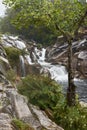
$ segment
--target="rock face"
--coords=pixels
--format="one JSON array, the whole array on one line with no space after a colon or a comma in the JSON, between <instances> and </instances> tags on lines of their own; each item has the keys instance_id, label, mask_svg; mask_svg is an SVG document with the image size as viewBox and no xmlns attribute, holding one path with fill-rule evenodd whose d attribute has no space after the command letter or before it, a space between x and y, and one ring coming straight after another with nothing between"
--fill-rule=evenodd
<instances>
[{"instance_id":1,"label":"rock face","mask_svg":"<svg viewBox=\"0 0 87 130\"><path fill-rule=\"evenodd\" d=\"M63 130L63 129L49 119L47 115L37 107L30 104L29 106L27 103L27 99L23 96L19 94L16 88L16 87L13 86L10 81L7 80L5 76L6 75L6 71L10 69L11 68L9 63L6 57L5 51L4 50L1 46L2 50L0 50L0 82L0 130L14 130L14 127L11 122L12 122L13 119L16 118L23 121L23 122L27 123L33 127L34 129L35 130L43 130L41 129L50 130ZM10 37L8 40L10 45L9 46L13 45L18 47L19 49L20 47L21 46L16 44L18 43L17 38L18 37L12 38L14 37ZM39 67L37 64L37 68L38 69L34 68L36 66L33 66L34 70L33 68L32 71L36 71L38 73L40 65ZM8 45L6 40L5 38L7 37L4 37L4 45L6 41L7 46ZM25 48L24 43L23 45L20 41L20 45L21 43L22 45L22 47ZM16 40L15 45L14 42L15 38ZM10 40L13 39L13 41Z\"/></svg>"},{"instance_id":2,"label":"rock face","mask_svg":"<svg viewBox=\"0 0 87 130\"><path fill-rule=\"evenodd\" d=\"M0 130L13 130L12 127L11 123L11 119L9 115L4 113L0 113Z\"/></svg>"},{"instance_id":3,"label":"rock face","mask_svg":"<svg viewBox=\"0 0 87 130\"><path fill-rule=\"evenodd\" d=\"M0 130L13 130L11 123L11 122L14 117L21 120L26 123L28 123L36 130L42 130L42 128L45 128L47 130L63 130L62 128L57 125L48 118L46 114L37 107L34 106L30 104L28 107L27 102L27 101L25 97L19 94L18 93L16 89L11 86L10 85L10 89L8 86L4 85L0 88L3 91L0 91L0 104L1 102L0 111Z\"/></svg>"}]
</instances>

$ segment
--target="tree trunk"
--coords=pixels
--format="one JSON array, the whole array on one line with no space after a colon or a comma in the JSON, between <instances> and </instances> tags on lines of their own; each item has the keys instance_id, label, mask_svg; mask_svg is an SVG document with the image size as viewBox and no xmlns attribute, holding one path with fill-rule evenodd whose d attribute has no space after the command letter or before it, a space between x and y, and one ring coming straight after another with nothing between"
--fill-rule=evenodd
<instances>
[{"instance_id":1,"label":"tree trunk","mask_svg":"<svg viewBox=\"0 0 87 130\"><path fill-rule=\"evenodd\" d=\"M70 106L74 106L75 104L75 87L73 79L74 79L73 75L72 66L72 42L70 39L68 42L68 83L67 96L67 104Z\"/></svg>"}]
</instances>

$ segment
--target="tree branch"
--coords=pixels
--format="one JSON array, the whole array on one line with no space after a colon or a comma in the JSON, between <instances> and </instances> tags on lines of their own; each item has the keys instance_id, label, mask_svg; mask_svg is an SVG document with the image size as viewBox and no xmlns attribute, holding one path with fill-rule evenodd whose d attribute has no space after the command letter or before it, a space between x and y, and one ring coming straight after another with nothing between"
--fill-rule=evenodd
<instances>
[{"instance_id":1,"label":"tree branch","mask_svg":"<svg viewBox=\"0 0 87 130\"><path fill-rule=\"evenodd\" d=\"M74 37L76 37L78 33L78 31L84 21L87 16L87 8L85 12L84 13L84 14L79 21L77 27L74 32Z\"/></svg>"},{"instance_id":2,"label":"tree branch","mask_svg":"<svg viewBox=\"0 0 87 130\"><path fill-rule=\"evenodd\" d=\"M69 35L71 34L61 29L59 25L58 27L58 25L55 21L54 23L56 30L60 31L62 35L66 38L67 41L71 39L72 39L72 35ZM51 20L52 20L51 14L47 14Z\"/></svg>"}]
</instances>

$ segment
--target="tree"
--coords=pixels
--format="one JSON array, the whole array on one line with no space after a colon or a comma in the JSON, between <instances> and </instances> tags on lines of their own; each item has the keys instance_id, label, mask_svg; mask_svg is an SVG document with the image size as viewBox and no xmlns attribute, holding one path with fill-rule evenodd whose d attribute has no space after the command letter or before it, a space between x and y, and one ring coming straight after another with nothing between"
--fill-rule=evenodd
<instances>
[{"instance_id":1,"label":"tree","mask_svg":"<svg viewBox=\"0 0 87 130\"><path fill-rule=\"evenodd\" d=\"M65 38L69 46L68 49L68 81L67 98L67 103L70 107L71 106L75 105L75 86L73 80L72 63L72 43L74 39L78 33L79 29L87 15L87 8L86 10L87 5L86 4L84 5L79 2L77 1L79 0L72 0L74 1L68 0L33 0L29 0L23 1L25 0L5 0L5 3L12 8L16 9L14 10L19 10L19 11L16 16L13 20L13 22L15 25L15 26L19 28L24 27L28 27L29 25L33 25L37 26L40 25L44 25L48 27L50 29L57 35L62 34Z\"/></svg>"},{"instance_id":2,"label":"tree","mask_svg":"<svg viewBox=\"0 0 87 130\"><path fill-rule=\"evenodd\" d=\"M45 43L47 43L47 45L53 43L51 42L56 41L56 37L52 31L46 27L44 26L39 26L37 27L33 25L31 25L27 28L22 27L21 29L17 29L13 23L12 25L12 20L19 11L11 8L7 8L6 13L5 11L5 16L2 18L1 16L0 21L0 32L3 33L11 34L16 35L23 36L21 37L27 39L32 40L33 38L34 42L35 40L37 44L38 43L46 45Z\"/></svg>"}]
</instances>

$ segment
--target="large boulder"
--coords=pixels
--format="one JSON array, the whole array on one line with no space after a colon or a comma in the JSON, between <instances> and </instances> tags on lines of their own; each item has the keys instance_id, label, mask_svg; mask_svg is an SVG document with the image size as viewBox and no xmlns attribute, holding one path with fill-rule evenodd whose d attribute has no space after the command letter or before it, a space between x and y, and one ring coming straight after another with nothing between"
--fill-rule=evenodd
<instances>
[{"instance_id":1,"label":"large boulder","mask_svg":"<svg viewBox=\"0 0 87 130\"><path fill-rule=\"evenodd\" d=\"M27 103L26 98L23 96L17 93L17 91L7 91L7 95L9 96L13 111L16 117L21 120L25 122L30 124L35 130L42 130L40 129L45 128L47 130L63 130L62 128L58 126L53 122L49 119L45 113L46 112L41 111L39 108L32 105L29 105L28 107Z\"/></svg>"}]
</instances>

